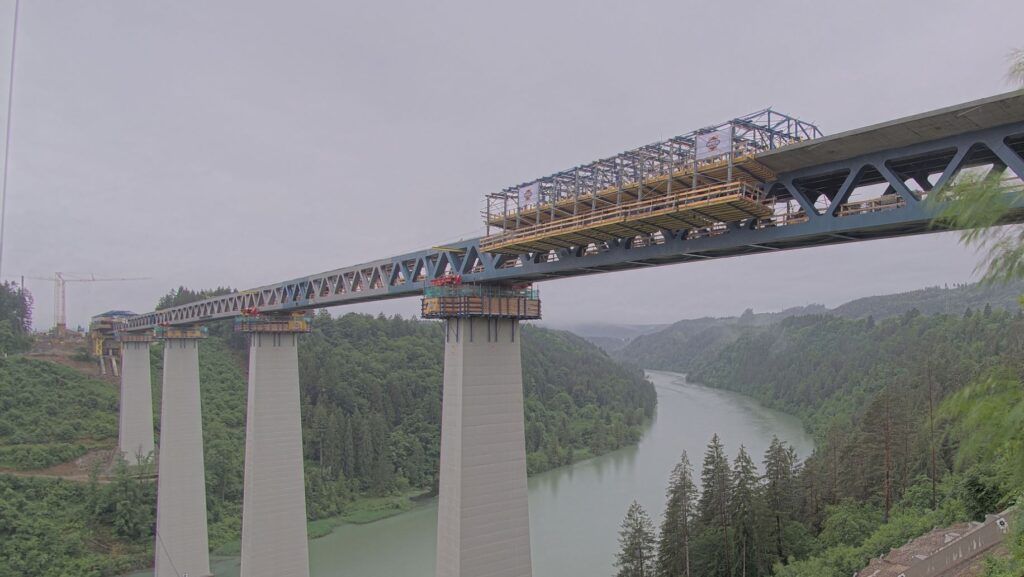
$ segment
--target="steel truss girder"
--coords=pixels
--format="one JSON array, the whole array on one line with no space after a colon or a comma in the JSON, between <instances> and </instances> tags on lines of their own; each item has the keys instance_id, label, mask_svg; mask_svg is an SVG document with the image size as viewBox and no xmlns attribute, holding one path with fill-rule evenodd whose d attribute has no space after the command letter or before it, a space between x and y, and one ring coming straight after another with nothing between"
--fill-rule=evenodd
<instances>
[{"instance_id":1,"label":"steel truss girder","mask_svg":"<svg viewBox=\"0 0 1024 577\"><path fill-rule=\"evenodd\" d=\"M255 307L262 312L291 311L420 295L430 280L449 274L458 274L471 283L529 282L668 264L941 231L931 224L931 217L915 194L908 189L903 178L927 180L919 174L897 175L890 167L891 162L909 158L946 158L952 149L956 152L940 173L934 188L942 186L966 166L970 151L986 146L997 161L1024 181L1024 159L1005 143L1012 137L1024 137L1024 121L975 132L894 149L876 151L866 155L781 174L775 182L766 184L766 190L780 191L780 201L791 197L803 207L807 221L782 226L758 227L754 221L729 225L709 235L693 238L671 231L635 247L631 239L616 239L594 243L594 249L584 246L527 254L517 257L479 252L479 238L330 271L130 318L125 328L130 331L151 329L159 325L183 325L239 316L243 309ZM865 167L873 167L905 203L879 212L836 216L840 203ZM813 201L796 188L793 182L842 172L849 174L828 209L821 215L813 207ZM1024 220L1024 202L1017 203L1014 220Z\"/></svg>"}]
</instances>

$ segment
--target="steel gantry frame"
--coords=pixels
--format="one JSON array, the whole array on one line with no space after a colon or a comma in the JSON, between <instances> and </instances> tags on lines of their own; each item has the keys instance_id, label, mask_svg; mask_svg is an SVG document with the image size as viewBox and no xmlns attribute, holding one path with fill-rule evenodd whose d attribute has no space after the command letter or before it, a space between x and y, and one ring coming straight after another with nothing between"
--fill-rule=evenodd
<instances>
[{"instance_id":1,"label":"steel gantry frame","mask_svg":"<svg viewBox=\"0 0 1024 577\"><path fill-rule=\"evenodd\" d=\"M130 331L196 323L239 316L243 310L255 308L266 314L420 295L432 280L455 273L468 283L521 283L662 265L940 231L922 201L929 192L945 185L966 169L985 169L1018 184L1024 177L1024 91L1018 91L828 137L818 138L758 154L755 159L772 169L778 177L764 184L774 214L728 224L708 222L696 228L692 223L626 238L598 239L585 245L515 255L481 252L479 238L356 265L132 317L122 327ZM1009 220L1024 221L1024 199L1015 198ZM862 190L876 190L870 199L858 195Z\"/></svg>"},{"instance_id":2,"label":"steel gantry frame","mask_svg":"<svg viewBox=\"0 0 1024 577\"><path fill-rule=\"evenodd\" d=\"M726 129L731 132L731 149L727 159L750 157L758 153L773 150L789 144L822 137L821 131L814 125L769 108L663 141L650 144L517 185L486 195L483 214L489 235L491 227L506 229L517 227L521 218L528 217L530 211L537 211L534 223L540 220L542 211L550 211L553 219L560 215L576 215L582 202L593 210L622 203L624 188L637 187L636 197L645 197L645 182L660 177L679 177L688 171L691 175L698 172L698 166L720 163L724 157L720 156L697 162L696 140L699 135ZM535 189L538 198L529 207L520 205L520 191L524 189ZM601 192L619 191L606 199ZM697 174L704 179L716 180L708 174Z\"/></svg>"}]
</instances>

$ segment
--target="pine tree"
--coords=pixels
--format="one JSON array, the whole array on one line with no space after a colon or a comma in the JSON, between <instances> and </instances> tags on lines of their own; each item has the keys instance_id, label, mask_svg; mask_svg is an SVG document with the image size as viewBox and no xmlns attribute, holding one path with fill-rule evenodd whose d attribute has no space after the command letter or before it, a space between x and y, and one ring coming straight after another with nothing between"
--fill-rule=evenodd
<instances>
[{"instance_id":1,"label":"pine tree","mask_svg":"<svg viewBox=\"0 0 1024 577\"><path fill-rule=\"evenodd\" d=\"M729 502L731 491L731 477L729 464L719 437L715 434L709 444L705 453L701 476L702 490L698 505L698 522L702 533L717 534L718 542L717 551L710 553L711 557L705 556L703 574L709 577L733 575L732 564L732 541L730 531ZM724 561L724 566L719 566L719 561Z\"/></svg>"},{"instance_id":2,"label":"pine tree","mask_svg":"<svg viewBox=\"0 0 1024 577\"><path fill-rule=\"evenodd\" d=\"M774 436L764 458L765 473L764 502L771 517L768 529L768 533L774 553L774 561L785 562L790 552L784 542L784 527L795 515L797 496L795 492L796 478L796 455L793 449Z\"/></svg>"},{"instance_id":3,"label":"pine tree","mask_svg":"<svg viewBox=\"0 0 1024 577\"><path fill-rule=\"evenodd\" d=\"M351 477L355 475L355 450L354 435L352 423L352 418L345 418L342 431L341 448L341 465L344 476Z\"/></svg>"},{"instance_id":4,"label":"pine tree","mask_svg":"<svg viewBox=\"0 0 1024 577\"><path fill-rule=\"evenodd\" d=\"M690 548L698 492L693 482L692 467L684 450L679 462L671 473L670 484L666 494L667 502L658 545L657 572L658 577L691 577Z\"/></svg>"},{"instance_id":5,"label":"pine tree","mask_svg":"<svg viewBox=\"0 0 1024 577\"><path fill-rule=\"evenodd\" d=\"M730 503L730 516L734 531L737 564L734 574L740 577L766 574L764 559L762 554L763 538L761 503L762 499L756 467L742 445L734 461L732 474L733 488Z\"/></svg>"},{"instance_id":6,"label":"pine tree","mask_svg":"<svg viewBox=\"0 0 1024 577\"><path fill-rule=\"evenodd\" d=\"M620 529L620 548L615 565L618 569L617 577L653 577L655 566L655 545L656 541L653 525L650 518L644 510L637 502L633 501L628 510Z\"/></svg>"}]
</instances>

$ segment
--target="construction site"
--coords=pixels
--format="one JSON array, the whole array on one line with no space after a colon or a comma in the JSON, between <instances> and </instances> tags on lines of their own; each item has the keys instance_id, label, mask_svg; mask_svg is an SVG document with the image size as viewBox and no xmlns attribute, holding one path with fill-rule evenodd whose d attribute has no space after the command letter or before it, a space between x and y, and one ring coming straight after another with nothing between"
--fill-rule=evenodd
<instances>
[{"instance_id":1,"label":"construction site","mask_svg":"<svg viewBox=\"0 0 1024 577\"><path fill-rule=\"evenodd\" d=\"M770 218L778 212L776 199L768 197L764 185L776 179L775 170L759 161L759 155L786 145L820 137L822 132L814 125L768 108L730 121L645 146L487 195L484 215L488 234L480 242L481 250L510 255L575 247L595 249L597 243L659 233L666 230L713 231L731 223ZM799 210L784 206L782 212Z\"/></svg>"}]
</instances>

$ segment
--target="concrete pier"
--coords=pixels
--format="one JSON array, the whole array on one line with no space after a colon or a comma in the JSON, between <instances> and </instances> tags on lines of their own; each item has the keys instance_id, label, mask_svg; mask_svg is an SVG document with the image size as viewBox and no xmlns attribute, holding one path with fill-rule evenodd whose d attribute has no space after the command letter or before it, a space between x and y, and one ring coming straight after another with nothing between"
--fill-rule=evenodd
<instances>
[{"instance_id":1,"label":"concrete pier","mask_svg":"<svg viewBox=\"0 0 1024 577\"><path fill-rule=\"evenodd\" d=\"M436 577L530 577L532 573L530 547L519 321L514 318L465 317L446 319L438 520Z\"/></svg>"},{"instance_id":2,"label":"concrete pier","mask_svg":"<svg viewBox=\"0 0 1024 577\"><path fill-rule=\"evenodd\" d=\"M167 329L164 338L164 362L158 469L157 530L155 546L155 577L207 577L211 575L209 562L204 464L198 360L198 349L201 332L195 329Z\"/></svg>"},{"instance_id":3,"label":"concrete pier","mask_svg":"<svg viewBox=\"0 0 1024 577\"><path fill-rule=\"evenodd\" d=\"M309 572L299 391L297 348L298 334L288 331L288 324L271 322L261 324L257 321L240 330L250 333L249 370L240 576L245 577L308 577ZM293 321L302 326L307 326L303 321Z\"/></svg>"},{"instance_id":4,"label":"concrete pier","mask_svg":"<svg viewBox=\"0 0 1024 577\"><path fill-rule=\"evenodd\" d=\"M121 379L119 421L119 452L130 466L135 466L154 457L154 438L150 351L151 337L129 335L121 338ZM112 356L112 366L116 367Z\"/></svg>"}]
</instances>

